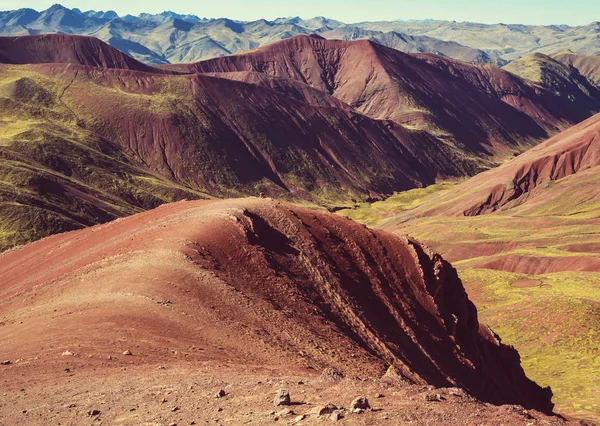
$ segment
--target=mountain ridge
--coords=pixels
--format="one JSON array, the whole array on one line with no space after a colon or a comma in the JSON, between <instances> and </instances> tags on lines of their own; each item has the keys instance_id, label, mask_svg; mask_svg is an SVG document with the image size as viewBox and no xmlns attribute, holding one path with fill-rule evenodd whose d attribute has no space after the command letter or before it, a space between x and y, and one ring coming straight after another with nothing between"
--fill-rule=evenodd
<instances>
[{"instance_id":1,"label":"mountain ridge","mask_svg":"<svg viewBox=\"0 0 600 426\"><path fill-rule=\"evenodd\" d=\"M217 26L224 18L205 18L172 12L119 16L113 12L71 10L59 5L55 5L45 11L40 12L30 9L0 12L0 34L5 36L47 33L66 33L95 36L118 48L126 49L125 53L150 65L197 61L230 54L258 47L299 34L319 33L329 38L340 38L348 40L369 39L384 45L407 52L429 52L471 62L478 61L501 65L533 51L554 54L568 47L581 54L600 54L600 44L594 36L594 23L579 27L507 25L488 25L473 23L455 23L435 20L346 23L322 17L303 19L298 17L251 21L232 21L241 30L235 31ZM177 46L184 41L172 24L176 19L189 25L184 39L193 49L181 49ZM497 45L499 37L507 41L509 47ZM176 37L178 43L173 43L171 37Z\"/></svg>"}]
</instances>

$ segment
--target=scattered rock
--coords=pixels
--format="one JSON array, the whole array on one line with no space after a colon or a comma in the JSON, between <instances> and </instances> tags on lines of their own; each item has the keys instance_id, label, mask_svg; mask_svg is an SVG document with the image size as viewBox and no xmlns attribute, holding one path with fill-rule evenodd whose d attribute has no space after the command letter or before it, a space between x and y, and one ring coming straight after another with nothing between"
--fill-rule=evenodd
<instances>
[{"instance_id":1,"label":"scattered rock","mask_svg":"<svg viewBox=\"0 0 600 426\"><path fill-rule=\"evenodd\" d=\"M132 354L132 352L128 350L127 350L123 352L123 355L127 356L131 356Z\"/></svg>"},{"instance_id":2,"label":"scattered rock","mask_svg":"<svg viewBox=\"0 0 600 426\"><path fill-rule=\"evenodd\" d=\"M305 419L305 415L301 415L297 416L294 420L295 423L299 423L301 421Z\"/></svg>"},{"instance_id":3,"label":"scattered rock","mask_svg":"<svg viewBox=\"0 0 600 426\"><path fill-rule=\"evenodd\" d=\"M285 408L277 413L278 415L279 416L295 415L294 411L290 410L289 408Z\"/></svg>"},{"instance_id":4,"label":"scattered rock","mask_svg":"<svg viewBox=\"0 0 600 426\"><path fill-rule=\"evenodd\" d=\"M291 399L288 390L282 389L277 392L277 393L273 401L273 405L277 407L278 406L283 406L290 405L291 403Z\"/></svg>"},{"instance_id":5,"label":"scattered rock","mask_svg":"<svg viewBox=\"0 0 600 426\"><path fill-rule=\"evenodd\" d=\"M63 356L72 356L74 355L71 351L67 350L63 352L62 355Z\"/></svg>"},{"instance_id":6,"label":"scattered rock","mask_svg":"<svg viewBox=\"0 0 600 426\"><path fill-rule=\"evenodd\" d=\"M512 413L518 414L522 416L527 419L533 419L533 416L523 407L519 405L506 405L506 410Z\"/></svg>"},{"instance_id":7,"label":"scattered rock","mask_svg":"<svg viewBox=\"0 0 600 426\"><path fill-rule=\"evenodd\" d=\"M331 412L330 419L332 421L337 421L343 418L344 416L342 411L341 410L337 410L332 413Z\"/></svg>"},{"instance_id":8,"label":"scattered rock","mask_svg":"<svg viewBox=\"0 0 600 426\"><path fill-rule=\"evenodd\" d=\"M222 389L221 389L215 394L215 398L222 398L226 396L226 392Z\"/></svg>"},{"instance_id":9,"label":"scattered rock","mask_svg":"<svg viewBox=\"0 0 600 426\"><path fill-rule=\"evenodd\" d=\"M96 409L88 411L88 416L93 417L97 416L101 414L101 411L99 410L94 410Z\"/></svg>"},{"instance_id":10,"label":"scattered rock","mask_svg":"<svg viewBox=\"0 0 600 426\"><path fill-rule=\"evenodd\" d=\"M398 372L393 365L390 365L387 370L385 374L383 375L381 379L383 382L392 383L406 383L409 381L405 378L399 373Z\"/></svg>"},{"instance_id":11,"label":"scattered rock","mask_svg":"<svg viewBox=\"0 0 600 426\"><path fill-rule=\"evenodd\" d=\"M371 407L367 398L363 396L361 396L356 398L351 402L350 409L354 411L355 409L359 409L366 410L371 408Z\"/></svg>"},{"instance_id":12,"label":"scattered rock","mask_svg":"<svg viewBox=\"0 0 600 426\"><path fill-rule=\"evenodd\" d=\"M384 396L383 394L379 393L378 393L374 396L377 398L383 398Z\"/></svg>"},{"instance_id":13,"label":"scattered rock","mask_svg":"<svg viewBox=\"0 0 600 426\"><path fill-rule=\"evenodd\" d=\"M12 362L9 360L5 360L0 363L2 365L10 365Z\"/></svg>"},{"instance_id":14,"label":"scattered rock","mask_svg":"<svg viewBox=\"0 0 600 426\"><path fill-rule=\"evenodd\" d=\"M461 388L448 388L447 390L449 395L455 396L457 397L468 398L469 396L465 390Z\"/></svg>"},{"instance_id":15,"label":"scattered rock","mask_svg":"<svg viewBox=\"0 0 600 426\"><path fill-rule=\"evenodd\" d=\"M171 412L174 412L179 411L180 408L176 406L171 408Z\"/></svg>"},{"instance_id":16,"label":"scattered rock","mask_svg":"<svg viewBox=\"0 0 600 426\"><path fill-rule=\"evenodd\" d=\"M360 414L364 413L364 409L359 408L355 408L352 412L356 414Z\"/></svg>"},{"instance_id":17,"label":"scattered rock","mask_svg":"<svg viewBox=\"0 0 600 426\"><path fill-rule=\"evenodd\" d=\"M332 404L327 404L325 405L317 406L309 412L312 415L316 416L320 416L333 413L334 411L338 410L338 407Z\"/></svg>"},{"instance_id":18,"label":"scattered rock","mask_svg":"<svg viewBox=\"0 0 600 426\"><path fill-rule=\"evenodd\" d=\"M445 398L445 397L438 393L427 393L424 397L425 401L436 402L440 402L446 399Z\"/></svg>"}]
</instances>

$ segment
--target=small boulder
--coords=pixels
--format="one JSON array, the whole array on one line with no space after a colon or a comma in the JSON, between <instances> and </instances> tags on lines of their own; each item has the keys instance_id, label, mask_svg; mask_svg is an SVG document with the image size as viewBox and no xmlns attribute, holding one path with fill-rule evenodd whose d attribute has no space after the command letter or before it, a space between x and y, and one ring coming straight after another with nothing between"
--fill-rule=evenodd
<instances>
[{"instance_id":1,"label":"small boulder","mask_svg":"<svg viewBox=\"0 0 600 426\"><path fill-rule=\"evenodd\" d=\"M351 402L350 409L353 411L357 409L359 409L366 410L371 408L371 407L367 398L363 396L361 396L356 398Z\"/></svg>"},{"instance_id":2,"label":"small boulder","mask_svg":"<svg viewBox=\"0 0 600 426\"><path fill-rule=\"evenodd\" d=\"M215 394L215 398L222 398L226 396L226 392L222 389L221 389Z\"/></svg>"},{"instance_id":3,"label":"small boulder","mask_svg":"<svg viewBox=\"0 0 600 426\"><path fill-rule=\"evenodd\" d=\"M101 414L100 410L94 410L96 409L88 411L88 416L93 417L97 416Z\"/></svg>"},{"instance_id":4,"label":"small boulder","mask_svg":"<svg viewBox=\"0 0 600 426\"><path fill-rule=\"evenodd\" d=\"M391 384L401 384L406 383L409 381L401 375L396 369L393 365L390 365L381 379L384 382Z\"/></svg>"},{"instance_id":5,"label":"small boulder","mask_svg":"<svg viewBox=\"0 0 600 426\"><path fill-rule=\"evenodd\" d=\"M294 411L293 411L288 408L284 408L284 409L278 412L277 415L280 416L284 416L293 415L295 414Z\"/></svg>"},{"instance_id":6,"label":"small boulder","mask_svg":"<svg viewBox=\"0 0 600 426\"><path fill-rule=\"evenodd\" d=\"M303 420L305 419L305 415L301 415L297 416L294 420L294 423L298 423Z\"/></svg>"},{"instance_id":7,"label":"small boulder","mask_svg":"<svg viewBox=\"0 0 600 426\"><path fill-rule=\"evenodd\" d=\"M314 416L320 416L333 413L334 411L338 410L338 407L332 404L325 404L327 405L322 405L315 407L308 413Z\"/></svg>"},{"instance_id":8,"label":"small boulder","mask_svg":"<svg viewBox=\"0 0 600 426\"><path fill-rule=\"evenodd\" d=\"M321 381L340 381L344 379L344 375L339 371L334 368L327 368L323 370L323 371L320 378Z\"/></svg>"},{"instance_id":9,"label":"small boulder","mask_svg":"<svg viewBox=\"0 0 600 426\"><path fill-rule=\"evenodd\" d=\"M72 356L74 355L71 351L67 350L63 352L62 355L63 356Z\"/></svg>"},{"instance_id":10,"label":"small boulder","mask_svg":"<svg viewBox=\"0 0 600 426\"><path fill-rule=\"evenodd\" d=\"M122 354L126 356L131 356L132 354L132 352L128 350L127 350L122 353Z\"/></svg>"},{"instance_id":11,"label":"small boulder","mask_svg":"<svg viewBox=\"0 0 600 426\"><path fill-rule=\"evenodd\" d=\"M282 389L277 392L277 393L273 401L273 405L277 407L278 406L284 406L291 405L291 399L289 394L289 390Z\"/></svg>"},{"instance_id":12,"label":"small boulder","mask_svg":"<svg viewBox=\"0 0 600 426\"><path fill-rule=\"evenodd\" d=\"M364 409L358 408L357 408L353 410L353 413L356 414L360 414L364 413Z\"/></svg>"},{"instance_id":13,"label":"small boulder","mask_svg":"<svg viewBox=\"0 0 600 426\"><path fill-rule=\"evenodd\" d=\"M2 365L10 365L12 362L9 360L5 360L0 363Z\"/></svg>"},{"instance_id":14,"label":"small boulder","mask_svg":"<svg viewBox=\"0 0 600 426\"><path fill-rule=\"evenodd\" d=\"M343 418L344 416L342 411L341 410L337 410L332 413L331 412L330 419L332 421L337 421Z\"/></svg>"}]
</instances>

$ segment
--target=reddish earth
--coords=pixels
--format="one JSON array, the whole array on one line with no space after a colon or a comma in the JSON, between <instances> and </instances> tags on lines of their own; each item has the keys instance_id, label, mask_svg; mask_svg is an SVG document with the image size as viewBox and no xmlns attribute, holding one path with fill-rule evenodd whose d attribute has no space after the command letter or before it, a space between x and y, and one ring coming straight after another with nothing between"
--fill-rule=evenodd
<instances>
[{"instance_id":1,"label":"reddish earth","mask_svg":"<svg viewBox=\"0 0 600 426\"><path fill-rule=\"evenodd\" d=\"M522 279L524 280L520 280L514 281L511 285L512 287L521 288L538 287L542 285L543 283L542 281L538 280Z\"/></svg>"},{"instance_id":2,"label":"reddish earth","mask_svg":"<svg viewBox=\"0 0 600 426\"><path fill-rule=\"evenodd\" d=\"M533 275L567 271L574 271L589 272L600 271L600 258L585 256L545 257L540 256L514 255L507 254L501 257L475 261L470 264L473 267L482 268Z\"/></svg>"},{"instance_id":3,"label":"reddish earth","mask_svg":"<svg viewBox=\"0 0 600 426\"><path fill-rule=\"evenodd\" d=\"M14 37L0 37L0 63L15 64L62 63L69 63L102 68L115 68L162 73L163 71L145 65L103 42L93 37L77 36L62 34L47 34L45 35L37 35Z\"/></svg>"},{"instance_id":4,"label":"reddish earth","mask_svg":"<svg viewBox=\"0 0 600 426\"><path fill-rule=\"evenodd\" d=\"M69 383L75 396L89 387L88 378L107 387L117 386L114 378L124 366L135 379L128 387L136 395L135 386L156 383L146 372L160 365L187 364L187 368L210 368L218 378L220 368L231 368L237 373L275 377L306 375L312 377L328 366L350 377L379 378L390 364L410 383L440 387L461 387L481 400L497 404L518 404L548 413L552 409L550 389L542 389L524 376L516 350L500 343L499 337L477 321L477 314L453 268L439 256L410 239L368 229L350 220L268 200L245 199L224 201L182 202L80 231L58 235L0 254L0 337L3 359L23 361L2 368L7 389L26 383L34 389L31 396L12 397L32 404L45 383L61 388ZM57 381L56 372L68 367L77 374L60 373L64 379ZM120 355L125 349L134 353L131 357ZM253 392L247 382L242 392ZM14 412L5 405L0 413ZM75 356L60 356L67 349Z\"/></svg>"}]
</instances>

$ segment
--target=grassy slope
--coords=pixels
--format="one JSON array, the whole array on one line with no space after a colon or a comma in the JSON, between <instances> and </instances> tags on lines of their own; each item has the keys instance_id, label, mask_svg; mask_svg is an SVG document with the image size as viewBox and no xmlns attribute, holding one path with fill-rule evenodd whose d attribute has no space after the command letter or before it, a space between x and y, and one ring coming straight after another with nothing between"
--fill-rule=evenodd
<instances>
[{"instance_id":1,"label":"grassy slope","mask_svg":"<svg viewBox=\"0 0 600 426\"><path fill-rule=\"evenodd\" d=\"M472 298L478 307L481 320L491 326L506 342L515 346L521 354L523 365L529 377L541 384L552 386L558 411L593 421L600 421L600 387L597 381L597 372L600 368L600 272L558 272L532 276L504 271L473 267L477 261L514 255L538 258L596 257L600 255L592 249L580 253L568 250L571 244L600 244L600 212L596 197L582 198L575 201L566 197L555 197L553 203L541 203L532 207L526 204L518 210L475 217L449 217L439 216L415 218L416 214L439 204L440 199L454 184L446 182L424 190L413 190L371 205L361 205L353 210L344 210L339 213L370 225L409 234L427 243L452 260ZM592 171L566 179L554 185L569 185L575 191L598 176ZM524 279L538 279L542 284L527 288L512 287L513 282Z\"/></svg>"},{"instance_id":2,"label":"grassy slope","mask_svg":"<svg viewBox=\"0 0 600 426\"><path fill-rule=\"evenodd\" d=\"M132 214L164 203L186 198L204 198L203 194L183 188L130 164L115 145L80 127L74 114L60 99L63 87L55 81L20 67L2 66L0 70L0 108L3 112L0 124L0 251L58 232L70 230Z\"/></svg>"}]
</instances>

